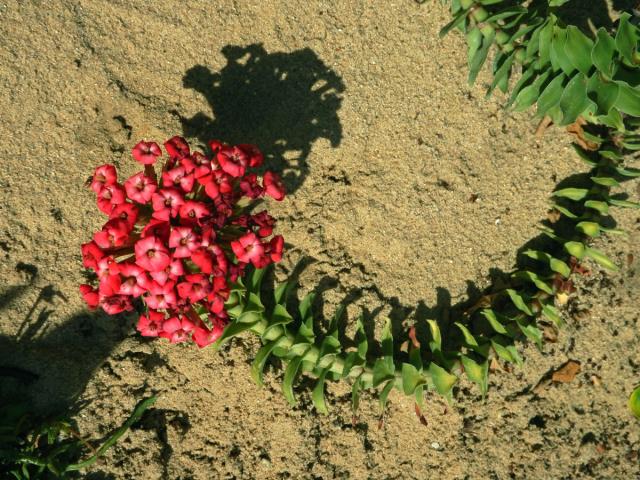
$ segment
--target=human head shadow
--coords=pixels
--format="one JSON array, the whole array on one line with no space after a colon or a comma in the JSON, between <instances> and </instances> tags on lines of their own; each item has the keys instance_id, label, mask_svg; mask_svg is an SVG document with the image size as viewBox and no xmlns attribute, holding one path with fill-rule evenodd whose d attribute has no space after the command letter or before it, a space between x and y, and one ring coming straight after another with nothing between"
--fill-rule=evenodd
<instances>
[{"instance_id":1,"label":"human head shadow","mask_svg":"<svg viewBox=\"0 0 640 480\"><path fill-rule=\"evenodd\" d=\"M289 192L297 190L304 181L309 172L308 159L313 143L321 138L327 139L334 148L341 144L342 128L338 115L345 86L340 76L328 66L309 48L288 52L267 52L262 44L253 44L246 46L226 46L221 50L228 63L217 73L204 65L197 65L189 69L183 77L183 86L204 95L211 112L200 112L190 118L183 117L179 112L172 112L180 118L185 137L196 137L204 144L214 138L233 144L251 143L257 145L265 155L265 167L280 173Z\"/></svg>"}]
</instances>

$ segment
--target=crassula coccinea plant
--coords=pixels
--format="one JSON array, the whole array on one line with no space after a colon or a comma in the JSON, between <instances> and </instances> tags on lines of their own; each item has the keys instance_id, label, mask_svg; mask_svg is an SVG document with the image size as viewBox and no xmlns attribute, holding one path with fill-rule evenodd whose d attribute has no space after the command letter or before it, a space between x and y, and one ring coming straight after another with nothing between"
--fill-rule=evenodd
<instances>
[{"instance_id":1,"label":"crassula coccinea plant","mask_svg":"<svg viewBox=\"0 0 640 480\"><path fill-rule=\"evenodd\" d=\"M184 139L176 136L164 143L166 156L157 143L142 141L132 149L133 158L144 166L144 170L119 183L114 165L100 165L88 183L97 196L97 206L108 218L102 229L94 234L91 241L82 245L83 265L97 274L97 285L82 284L80 290L90 309L99 307L111 315L132 310L134 299L141 299L147 311L139 318L137 328L143 336L165 338L174 343L192 340L202 348L218 339L229 320L224 304L229 296L229 284L243 275L248 264L260 269L281 260L284 242L282 235L272 235L276 220L265 211L253 213L250 207L264 194L281 201L285 195L284 186L276 174L267 171L261 179L250 170L263 164L263 154L253 145L230 146L217 141L208 142L213 154L211 158L191 149Z\"/></svg>"}]
</instances>

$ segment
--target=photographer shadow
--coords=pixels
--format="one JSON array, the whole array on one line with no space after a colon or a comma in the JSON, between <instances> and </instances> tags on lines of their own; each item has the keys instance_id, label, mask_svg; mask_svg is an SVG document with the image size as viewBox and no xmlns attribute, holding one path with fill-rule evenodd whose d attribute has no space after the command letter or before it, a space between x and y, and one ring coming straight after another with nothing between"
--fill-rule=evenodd
<instances>
[{"instance_id":1,"label":"photographer shadow","mask_svg":"<svg viewBox=\"0 0 640 480\"><path fill-rule=\"evenodd\" d=\"M200 112L190 118L183 117L179 112L174 111L182 123L184 136L197 138L204 144L214 138L232 144L253 143L261 149L265 156L265 167L280 174L289 192L293 193L301 186L309 172L308 158L315 141L322 138L328 140L334 149L341 143L342 127L337 113L342 103L341 93L346 89L342 79L309 48L288 53L284 52L268 53L260 43L247 46L226 46L221 50L228 63L218 73L201 64L189 69L183 77L183 86L201 93L210 106L212 114Z\"/></svg>"}]
</instances>

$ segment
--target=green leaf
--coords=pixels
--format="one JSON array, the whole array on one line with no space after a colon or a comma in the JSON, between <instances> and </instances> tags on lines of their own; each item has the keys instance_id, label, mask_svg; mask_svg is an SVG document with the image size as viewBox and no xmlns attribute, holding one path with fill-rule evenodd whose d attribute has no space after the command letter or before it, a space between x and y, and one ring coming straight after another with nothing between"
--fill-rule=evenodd
<instances>
[{"instance_id":1,"label":"green leaf","mask_svg":"<svg viewBox=\"0 0 640 480\"><path fill-rule=\"evenodd\" d=\"M290 281L288 281L278 285L274 290L274 298L276 304L286 304L288 295L290 293L292 284Z\"/></svg>"},{"instance_id":2,"label":"green leaf","mask_svg":"<svg viewBox=\"0 0 640 480\"><path fill-rule=\"evenodd\" d=\"M251 371L251 375L257 385L263 387L263 371L267 360L269 356L277 345L283 341L283 337L269 342L262 346L258 351L252 363Z\"/></svg>"},{"instance_id":3,"label":"green leaf","mask_svg":"<svg viewBox=\"0 0 640 480\"><path fill-rule=\"evenodd\" d=\"M424 378L417 369L414 365L407 363L402 363L402 382L403 390L406 395L410 395L413 394L418 386L419 385L426 383Z\"/></svg>"},{"instance_id":4,"label":"green leaf","mask_svg":"<svg viewBox=\"0 0 640 480\"><path fill-rule=\"evenodd\" d=\"M292 359L287 366L285 370L282 388L285 397L289 403L293 406L297 403L297 401L293 392L293 382L294 382L300 367L303 357L304 356L299 356Z\"/></svg>"},{"instance_id":5,"label":"green leaf","mask_svg":"<svg viewBox=\"0 0 640 480\"><path fill-rule=\"evenodd\" d=\"M518 320L517 322L520 329L525 336L531 341L535 343L539 350L542 350L542 346L543 334L541 330L535 325L535 321L528 324L522 320Z\"/></svg>"},{"instance_id":6,"label":"green leaf","mask_svg":"<svg viewBox=\"0 0 640 480\"><path fill-rule=\"evenodd\" d=\"M613 39L602 26L597 32L597 39L591 54L591 58L593 63L600 72L610 78L613 76L613 58L615 50L615 43Z\"/></svg>"},{"instance_id":7,"label":"green leaf","mask_svg":"<svg viewBox=\"0 0 640 480\"><path fill-rule=\"evenodd\" d=\"M471 333L467 328L467 327L462 324L459 322L455 322L455 325L462 331L465 341L469 346L474 347L478 347L478 343L474 336Z\"/></svg>"},{"instance_id":8,"label":"green leaf","mask_svg":"<svg viewBox=\"0 0 640 480\"><path fill-rule=\"evenodd\" d=\"M456 376L448 372L443 368L432 361L429 365L429 369L431 376L433 382L437 392L444 396L449 396L453 387L458 379Z\"/></svg>"},{"instance_id":9,"label":"green leaf","mask_svg":"<svg viewBox=\"0 0 640 480\"><path fill-rule=\"evenodd\" d=\"M258 295L260 294L261 285L262 281L267 270L266 268L260 269L254 268L250 275L248 276L247 287L248 291L254 293Z\"/></svg>"},{"instance_id":10,"label":"green leaf","mask_svg":"<svg viewBox=\"0 0 640 480\"><path fill-rule=\"evenodd\" d=\"M541 277L534 273L529 271L517 271L513 276L533 283L537 288L549 294L553 293L552 289Z\"/></svg>"},{"instance_id":11,"label":"green leaf","mask_svg":"<svg viewBox=\"0 0 640 480\"><path fill-rule=\"evenodd\" d=\"M551 40L553 36L555 19L551 17L546 20L545 26L541 29L539 37L539 56L540 68L547 64L550 60Z\"/></svg>"},{"instance_id":12,"label":"green leaf","mask_svg":"<svg viewBox=\"0 0 640 480\"><path fill-rule=\"evenodd\" d=\"M576 215L568 209L562 206L557 204L553 204L553 208L562 214L571 219L576 219L579 217Z\"/></svg>"},{"instance_id":13,"label":"green leaf","mask_svg":"<svg viewBox=\"0 0 640 480\"><path fill-rule=\"evenodd\" d=\"M395 381L391 380L390 381L386 383L380 394L379 399L380 405L382 410L384 411L387 401L389 393L390 393L394 386L394 382Z\"/></svg>"},{"instance_id":14,"label":"green leaf","mask_svg":"<svg viewBox=\"0 0 640 480\"><path fill-rule=\"evenodd\" d=\"M574 241L569 241L564 243L563 247L568 253L579 260L583 258L585 253L586 247L583 243ZM570 269L568 274L562 276L568 277L570 274Z\"/></svg>"},{"instance_id":15,"label":"green leaf","mask_svg":"<svg viewBox=\"0 0 640 480\"><path fill-rule=\"evenodd\" d=\"M619 87L617 83L609 81L604 81L598 73L596 73L587 81L587 95L597 106L597 115L608 115L611 110L615 105L618 99L619 93Z\"/></svg>"},{"instance_id":16,"label":"green leaf","mask_svg":"<svg viewBox=\"0 0 640 480\"><path fill-rule=\"evenodd\" d=\"M468 81L471 86L474 83L480 70L484 64L491 46L495 37L495 30L492 28L487 34L483 34L482 46L480 48L474 55L470 62L469 77Z\"/></svg>"},{"instance_id":17,"label":"green leaf","mask_svg":"<svg viewBox=\"0 0 640 480\"><path fill-rule=\"evenodd\" d=\"M440 330L438 325L436 321L432 319L426 321L429 326L430 331L432 340L429 344L432 346L431 350L435 352L442 352L442 339Z\"/></svg>"},{"instance_id":18,"label":"green leaf","mask_svg":"<svg viewBox=\"0 0 640 480\"><path fill-rule=\"evenodd\" d=\"M530 85L522 89L516 98L515 103L516 107L513 109L516 111L523 111L528 108L536 102L540 95L541 86L542 86L550 74L550 71L546 71L537 77L535 81Z\"/></svg>"},{"instance_id":19,"label":"green leaf","mask_svg":"<svg viewBox=\"0 0 640 480\"><path fill-rule=\"evenodd\" d=\"M545 115L554 107L558 105L562 97L564 89L563 83L566 77L563 73L560 73L545 87L538 99L537 106L537 114L541 117Z\"/></svg>"},{"instance_id":20,"label":"green leaf","mask_svg":"<svg viewBox=\"0 0 640 480\"><path fill-rule=\"evenodd\" d=\"M472 359L464 355L461 356L461 361L466 374L470 380L478 385L481 391L482 396L484 397L488 389L488 370L489 362L485 361L481 364L479 364Z\"/></svg>"},{"instance_id":21,"label":"green leaf","mask_svg":"<svg viewBox=\"0 0 640 480\"><path fill-rule=\"evenodd\" d=\"M383 354L387 359L391 359L391 363L393 363L393 339L391 329L391 320L388 318L383 329L381 337L382 350Z\"/></svg>"},{"instance_id":22,"label":"green leaf","mask_svg":"<svg viewBox=\"0 0 640 480\"><path fill-rule=\"evenodd\" d=\"M272 313L269 319L269 324L263 333L261 338L265 339L269 338L269 332L276 327L281 325L285 325L290 323L294 320L283 305L277 304L274 308Z\"/></svg>"},{"instance_id":23,"label":"green leaf","mask_svg":"<svg viewBox=\"0 0 640 480\"><path fill-rule=\"evenodd\" d=\"M378 358L375 362L373 368L373 387L376 387L385 381L394 378L395 369L394 365L389 363L385 358Z\"/></svg>"},{"instance_id":24,"label":"green leaf","mask_svg":"<svg viewBox=\"0 0 640 480\"><path fill-rule=\"evenodd\" d=\"M587 95L587 81L584 73L578 73L571 79L565 88L560 101L559 106L563 114L561 125L568 125L572 123L586 110L589 105L590 101Z\"/></svg>"},{"instance_id":25,"label":"green leaf","mask_svg":"<svg viewBox=\"0 0 640 480\"><path fill-rule=\"evenodd\" d=\"M563 277L567 278L571 275L571 270L567 264L563 261L559 259L555 258L550 258L549 263L550 269L556 272L561 274Z\"/></svg>"},{"instance_id":26,"label":"green leaf","mask_svg":"<svg viewBox=\"0 0 640 480\"><path fill-rule=\"evenodd\" d=\"M592 181L597 184L609 187L617 187L621 185L613 178L609 177L590 177L591 181Z\"/></svg>"},{"instance_id":27,"label":"green leaf","mask_svg":"<svg viewBox=\"0 0 640 480\"><path fill-rule=\"evenodd\" d=\"M551 64L555 70L561 69L565 74L569 76L576 70L569 56L565 52L565 47L567 40L567 30L563 28L557 27L554 30L554 34L552 41L550 55Z\"/></svg>"},{"instance_id":28,"label":"green leaf","mask_svg":"<svg viewBox=\"0 0 640 480\"><path fill-rule=\"evenodd\" d=\"M619 267L612 261L602 252L593 248L587 247L585 253L585 255L591 258L603 267L610 270L614 271L618 271Z\"/></svg>"},{"instance_id":29,"label":"green leaf","mask_svg":"<svg viewBox=\"0 0 640 480\"><path fill-rule=\"evenodd\" d=\"M622 112L636 117L640 117L640 91L636 88L634 88L622 82L618 82L619 88L619 95L614 106Z\"/></svg>"},{"instance_id":30,"label":"green leaf","mask_svg":"<svg viewBox=\"0 0 640 480\"><path fill-rule=\"evenodd\" d=\"M64 472L75 471L88 467L97 461L99 457L100 457L123 436L130 427L139 420L147 409L156 402L157 398L156 395L142 400L138 403L129 417L118 429L114 431L94 454L89 458L79 463L68 465L64 468Z\"/></svg>"},{"instance_id":31,"label":"green leaf","mask_svg":"<svg viewBox=\"0 0 640 480\"><path fill-rule=\"evenodd\" d=\"M588 195L589 191L588 189L576 188L563 188L565 189L556 190L551 194L556 197L567 198L574 201L578 201L584 199Z\"/></svg>"},{"instance_id":32,"label":"green leaf","mask_svg":"<svg viewBox=\"0 0 640 480\"><path fill-rule=\"evenodd\" d=\"M454 18L454 19L442 28L439 33L440 38L446 36L452 29L456 28L464 23L469 12L467 11L460 11Z\"/></svg>"},{"instance_id":33,"label":"green leaf","mask_svg":"<svg viewBox=\"0 0 640 480\"><path fill-rule=\"evenodd\" d=\"M218 350L223 344L231 338L238 335L243 332L252 328L257 322L251 323L246 323L235 321L226 326L222 334L212 345L214 351Z\"/></svg>"},{"instance_id":34,"label":"green leaf","mask_svg":"<svg viewBox=\"0 0 640 480\"><path fill-rule=\"evenodd\" d=\"M591 53L594 45L592 41L587 37L576 27L570 24L567 28L567 33L566 42L564 46L565 51L564 52L574 67L584 74L587 75L592 66Z\"/></svg>"},{"instance_id":35,"label":"green leaf","mask_svg":"<svg viewBox=\"0 0 640 480\"><path fill-rule=\"evenodd\" d=\"M640 419L640 387L637 387L632 393L630 397L628 402L628 406L631 411L636 417Z\"/></svg>"},{"instance_id":36,"label":"green leaf","mask_svg":"<svg viewBox=\"0 0 640 480\"><path fill-rule=\"evenodd\" d=\"M300 303L299 310L301 317L302 321L305 322L312 318L312 305L316 295L312 292L307 294Z\"/></svg>"},{"instance_id":37,"label":"green leaf","mask_svg":"<svg viewBox=\"0 0 640 480\"><path fill-rule=\"evenodd\" d=\"M487 319L492 328L498 333L503 334L508 336L509 334L505 327L498 319L495 312L490 309L484 309L482 312L483 316Z\"/></svg>"},{"instance_id":38,"label":"green leaf","mask_svg":"<svg viewBox=\"0 0 640 480\"><path fill-rule=\"evenodd\" d=\"M630 201L611 198L608 198L608 203L614 206L625 208L630 208L639 209L640 207L640 203L632 202Z\"/></svg>"},{"instance_id":39,"label":"green leaf","mask_svg":"<svg viewBox=\"0 0 640 480\"><path fill-rule=\"evenodd\" d=\"M639 37L637 28L630 23L629 20L632 16L626 12L621 15L618 26L615 41L617 49L628 63L632 65L636 64L635 54L637 51Z\"/></svg>"},{"instance_id":40,"label":"green leaf","mask_svg":"<svg viewBox=\"0 0 640 480\"><path fill-rule=\"evenodd\" d=\"M517 366L522 366L522 360L519 355L516 348L512 345L503 345L492 338L491 343L497 355L504 360L519 365Z\"/></svg>"},{"instance_id":41,"label":"green leaf","mask_svg":"<svg viewBox=\"0 0 640 480\"><path fill-rule=\"evenodd\" d=\"M585 202L585 207L598 211L599 213L603 215L607 215L609 211L609 207L608 203L601 201L594 200L590 200Z\"/></svg>"},{"instance_id":42,"label":"green leaf","mask_svg":"<svg viewBox=\"0 0 640 480\"><path fill-rule=\"evenodd\" d=\"M553 322L559 329L563 326L564 322L560 313L553 305L547 304L543 304L542 311L543 315Z\"/></svg>"},{"instance_id":43,"label":"green leaf","mask_svg":"<svg viewBox=\"0 0 640 480\"><path fill-rule=\"evenodd\" d=\"M506 290L514 305L521 311L530 316L533 316L533 313L529 307L525 302L522 296L512 289L508 289Z\"/></svg>"},{"instance_id":44,"label":"green leaf","mask_svg":"<svg viewBox=\"0 0 640 480\"><path fill-rule=\"evenodd\" d=\"M317 411L321 414L328 414L328 410L326 405L324 391L325 378L328 370L326 368L320 375L312 392L311 398L314 405Z\"/></svg>"},{"instance_id":45,"label":"green leaf","mask_svg":"<svg viewBox=\"0 0 640 480\"><path fill-rule=\"evenodd\" d=\"M576 225L576 229L580 232L588 236L593 237L599 237L601 232L599 223L584 221L580 222Z\"/></svg>"},{"instance_id":46,"label":"green leaf","mask_svg":"<svg viewBox=\"0 0 640 480\"><path fill-rule=\"evenodd\" d=\"M499 87L501 91L506 92L507 87L511 72L515 54L515 52L513 52L506 57L500 66L494 73L494 78L487 92L487 97L491 94L496 87Z\"/></svg>"}]
</instances>

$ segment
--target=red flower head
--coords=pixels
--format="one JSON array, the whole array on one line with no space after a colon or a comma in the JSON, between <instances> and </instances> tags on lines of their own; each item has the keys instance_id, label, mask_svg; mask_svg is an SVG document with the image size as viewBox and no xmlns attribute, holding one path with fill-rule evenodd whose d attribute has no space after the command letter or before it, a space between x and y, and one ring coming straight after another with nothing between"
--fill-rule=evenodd
<instances>
[{"instance_id":1,"label":"red flower head","mask_svg":"<svg viewBox=\"0 0 640 480\"><path fill-rule=\"evenodd\" d=\"M258 237L253 233L249 233L236 240L231 242L231 247L238 260L245 263L261 264L264 253L264 248Z\"/></svg>"},{"instance_id":2,"label":"red flower head","mask_svg":"<svg viewBox=\"0 0 640 480\"><path fill-rule=\"evenodd\" d=\"M92 178L91 185L90 183L91 188L95 193L99 193L104 186L116 184L117 180L117 175L115 167L112 165L107 164L97 167Z\"/></svg>"},{"instance_id":3,"label":"red flower head","mask_svg":"<svg viewBox=\"0 0 640 480\"><path fill-rule=\"evenodd\" d=\"M126 222L130 230L134 229L139 213L139 209L132 203L127 202L115 206L111 212L109 218L112 219L118 219L122 220Z\"/></svg>"},{"instance_id":4,"label":"red flower head","mask_svg":"<svg viewBox=\"0 0 640 480\"><path fill-rule=\"evenodd\" d=\"M193 331L192 337L194 341L199 348L204 348L217 340L222 334L227 322L218 316L210 315L209 318L213 327L210 329L200 321L196 326Z\"/></svg>"},{"instance_id":5,"label":"red flower head","mask_svg":"<svg viewBox=\"0 0 640 480\"><path fill-rule=\"evenodd\" d=\"M201 219L205 217L210 216L211 212L205 203L191 200L187 200L184 204L180 206L179 214L181 218L182 223L190 225L196 224Z\"/></svg>"},{"instance_id":6,"label":"red flower head","mask_svg":"<svg viewBox=\"0 0 640 480\"><path fill-rule=\"evenodd\" d=\"M91 241L82 245L83 264L96 272L98 278L94 285L81 285L80 291L89 308L101 307L110 315L131 310L136 297L148 310L148 314L139 317L137 328L143 336L166 338L173 343L192 340L201 348L219 339L229 319L224 306L230 295L230 284L243 276L248 264L260 269L281 259L284 241L280 235L272 236L276 220L266 212L250 213L256 200L266 194L280 201L284 196L284 188L278 176L268 172L263 179L250 170L263 164L263 154L253 145L230 146L218 141L210 142L213 158L194 152L183 138L176 136L164 143L168 155L158 174L153 166L163 154L155 142L140 142L131 150L135 160L145 165L145 170L132 176L120 186L115 167L106 165L97 168L91 180L91 188L96 192L98 208L110 218ZM238 258L231 261L231 251Z\"/></svg>"},{"instance_id":7,"label":"red flower head","mask_svg":"<svg viewBox=\"0 0 640 480\"><path fill-rule=\"evenodd\" d=\"M99 294L97 290L91 286L83 283L80 287L80 291L88 307L93 310L97 308L99 304Z\"/></svg>"},{"instance_id":8,"label":"red flower head","mask_svg":"<svg viewBox=\"0 0 640 480\"><path fill-rule=\"evenodd\" d=\"M175 136L170 139L164 143L165 148L169 156L174 160L178 160L190 154L190 149L188 144L185 139L179 136Z\"/></svg>"},{"instance_id":9,"label":"red flower head","mask_svg":"<svg viewBox=\"0 0 640 480\"><path fill-rule=\"evenodd\" d=\"M174 188L163 188L152 195L153 217L160 220L169 221L169 217L176 217L178 214L180 206L184 204L184 198L182 193L178 190Z\"/></svg>"},{"instance_id":10,"label":"red flower head","mask_svg":"<svg viewBox=\"0 0 640 480\"><path fill-rule=\"evenodd\" d=\"M135 245L135 250L136 264L150 272L160 271L166 268L171 262L171 258L168 250L160 240L160 239L154 236L150 236L138 240Z\"/></svg>"},{"instance_id":11,"label":"red flower head","mask_svg":"<svg viewBox=\"0 0 640 480\"><path fill-rule=\"evenodd\" d=\"M110 214L114 206L125 202L126 200L125 190L119 184L115 183L114 184L106 185L98 192L97 200L98 208L104 213L108 215Z\"/></svg>"},{"instance_id":12,"label":"red flower head","mask_svg":"<svg viewBox=\"0 0 640 480\"><path fill-rule=\"evenodd\" d=\"M162 153L158 144L154 142L149 142L141 141L133 147L132 151L132 155L134 159L142 164L147 165L152 165Z\"/></svg>"},{"instance_id":13,"label":"red flower head","mask_svg":"<svg viewBox=\"0 0 640 480\"><path fill-rule=\"evenodd\" d=\"M265 173L263 178L263 182L266 194L273 198L277 201L283 200L285 196L285 187L282 181L278 175L269 171Z\"/></svg>"},{"instance_id":14,"label":"red flower head","mask_svg":"<svg viewBox=\"0 0 640 480\"><path fill-rule=\"evenodd\" d=\"M193 189L194 182L194 178L193 174L188 174L185 168L181 166L178 166L163 172L162 177L163 187L172 187L181 189L183 192L188 193Z\"/></svg>"},{"instance_id":15,"label":"red flower head","mask_svg":"<svg viewBox=\"0 0 640 480\"><path fill-rule=\"evenodd\" d=\"M201 245L200 240L197 235L191 227L174 227L171 232L169 240L169 247L175 249L173 253L173 258L187 258L191 257L192 252L196 250Z\"/></svg>"},{"instance_id":16,"label":"red flower head","mask_svg":"<svg viewBox=\"0 0 640 480\"><path fill-rule=\"evenodd\" d=\"M146 303L150 308L155 310L162 309L167 309L176 305L175 282L171 281L167 281L163 286L153 280L149 285L148 292L144 298Z\"/></svg>"},{"instance_id":17,"label":"red flower head","mask_svg":"<svg viewBox=\"0 0 640 480\"><path fill-rule=\"evenodd\" d=\"M108 249L123 246L128 240L131 229L128 223L120 218L113 218L104 225L102 230L94 234L94 241L101 249Z\"/></svg>"},{"instance_id":18,"label":"red flower head","mask_svg":"<svg viewBox=\"0 0 640 480\"><path fill-rule=\"evenodd\" d=\"M160 336L168 339L172 343L180 343L188 340L195 327L194 323L186 317L180 319L177 317L173 317L166 320L163 324Z\"/></svg>"},{"instance_id":19,"label":"red flower head","mask_svg":"<svg viewBox=\"0 0 640 480\"><path fill-rule=\"evenodd\" d=\"M105 254L95 242L92 241L81 245L81 248L83 260L83 267L92 269L96 271L98 261L105 257Z\"/></svg>"},{"instance_id":20,"label":"red flower head","mask_svg":"<svg viewBox=\"0 0 640 480\"><path fill-rule=\"evenodd\" d=\"M254 168L262 165L264 157L260 150L254 145L248 144L242 144L237 146L242 149L249 158L249 166Z\"/></svg>"},{"instance_id":21,"label":"red flower head","mask_svg":"<svg viewBox=\"0 0 640 480\"><path fill-rule=\"evenodd\" d=\"M160 334L165 318L164 314L153 310L149 310L148 316L141 315L138 322L137 326L137 330L144 336L151 337L156 337Z\"/></svg>"},{"instance_id":22,"label":"red flower head","mask_svg":"<svg viewBox=\"0 0 640 480\"><path fill-rule=\"evenodd\" d=\"M134 175L124 182L124 186L127 197L132 200L141 204L145 204L150 201L157 188L155 180L147 176L142 172Z\"/></svg>"},{"instance_id":23,"label":"red flower head","mask_svg":"<svg viewBox=\"0 0 640 480\"><path fill-rule=\"evenodd\" d=\"M224 147L218 152L216 157L223 171L232 176L233 177L240 177L244 176L247 167L249 163L249 159L246 153L238 147Z\"/></svg>"}]
</instances>

